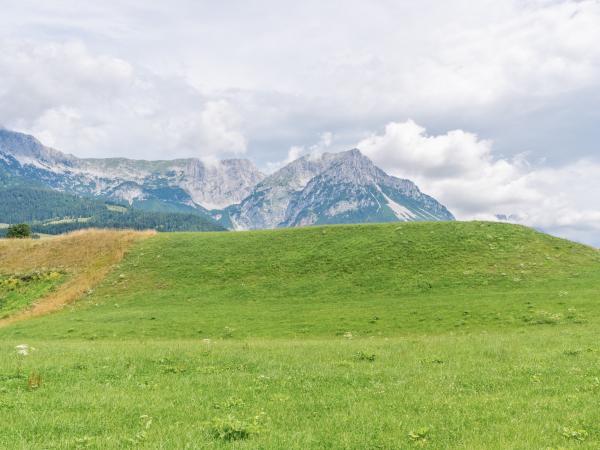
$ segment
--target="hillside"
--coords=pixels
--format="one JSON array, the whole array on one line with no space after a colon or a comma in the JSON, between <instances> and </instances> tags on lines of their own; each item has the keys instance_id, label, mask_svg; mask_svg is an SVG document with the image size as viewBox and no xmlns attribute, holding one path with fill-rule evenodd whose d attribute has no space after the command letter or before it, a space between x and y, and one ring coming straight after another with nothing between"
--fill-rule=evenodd
<instances>
[{"instance_id":1,"label":"hillside","mask_svg":"<svg viewBox=\"0 0 600 450\"><path fill-rule=\"evenodd\" d=\"M436 200L422 193L412 181L390 176L376 166L357 149L347 151L336 153L325 153L319 156L311 155L304 156L290 163L261 181L239 205L234 205L219 213L217 219L224 225L238 230L332 224L373 223L404 221L454 221L454 216Z\"/></svg>"},{"instance_id":2,"label":"hillside","mask_svg":"<svg viewBox=\"0 0 600 450\"><path fill-rule=\"evenodd\" d=\"M250 161L242 159L230 159L207 164L196 158L156 161L134 160L123 158L80 158L45 146L33 136L0 128L0 187L5 178L23 183L32 183L64 192L85 196L97 196L122 202L159 203L164 207L193 206L202 211L226 206L241 200L263 176Z\"/></svg>"},{"instance_id":3,"label":"hillside","mask_svg":"<svg viewBox=\"0 0 600 450\"><path fill-rule=\"evenodd\" d=\"M0 326L22 319L46 314L56 310L78 299L98 284L123 257L135 241L152 236L151 232L89 230L42 241L28 240L10 240L0 241Z\"/></svg>"},{"instance_id":4,"label":"hillside","mask_svg":"<svg viewBox=\"0 0 600 450\"><path fill-rule=\"evenodd\" d=\"M88 217L106 210L106 204L102 201L82 198L42 188L24 187L13 187L9 188L0 188L0 217L4 223L15 223L43 221L68 217Z\"/></svg>"},{"instance_id":5,"label":"hillside","mask_svg":"<svg viewBox=\"0 0 600 450\"><path fill-rule=\"evenodd\" d=\"M465 324L469 327L496 326L497 319L488 320L486 315L502 312L503 321L514 325L525 324L519 317L528 311L521 301L555 286L554 298L569 285L586 279L600 269L600 252L515 225L476 223L443 223L317 227L291 231L214 234L164 234L140 243L111 279L77 310L79 324L68 336L125 336L134 331L138 334L169 337L196 337L200 333L212 337L219 335L225 326L234 327L238 336L294 336L303 334L333 336L348 329L362 333L387 332L418 330L425 324L410 320L410 314L439 314L441 321L425 325L435 332L447 331L463 320L462 311L453 312L456 295L473 297L473 303L483 293L487 299ZM59 317L49 317L26 325L30 332L48 333L44 321L55 322ZM376 325L363 318L370 315L383 317ZM118 312L113 308L114 302L120 304ZM288 314L281 316L281 309L288 309ZM154 321L148 321L148 315L156 316ZM344 308L343 318L336 312ZM117 327L124 320L127 326Z\"/></svg>"},{"instance_id":6,"label":"hillside","mask_svg":"<svg viewBox=\"0 0 600 450\"><path fill-rule=\"evenodd\" d=\"M48 234L58 234L85 228L107 228L168 231L222 231L225 230L206 214L196 210L180 207L179 211L158 206L155 211L134 208L126 204L118 204L97 199L80 197L44 188L14 186L0 189L0 223L12 224L25 222L31 224L34 232Z\"/></svg>"},{"instance_id":7,"label":"hillside","mask_svg":"<svg viewBox=\"0 0 600 450\"><path fill-rule=\"evenodd\" d=\"M597 448L600 442L600 417L595 400L600 372L597 330L600 325L600 251L511 224L452 222L314 227L257 232L160 234L137 241L101 284L63 311L0 327L0 380L4 380L0 401L6 408L6 432L0 434L0 446L11 447L26 441L30 448L48 444L67 449L83 442L91 448L117 448L131 444L146 448L229 448L232 444L237 448L525 448ZM14 376L13 346L25 343L39 349L23 361L23 375ZM5 264L11 257L0 247L0 279L23 269ZM40 389L27 389L27 374L41 372L45 383ZM45 270L57 270L69 280L71 268L44 263ZM60 278L49 289L58 294L64 285ZM41 413L51 406L53 418Z\"/></svg>"}]
</instances>

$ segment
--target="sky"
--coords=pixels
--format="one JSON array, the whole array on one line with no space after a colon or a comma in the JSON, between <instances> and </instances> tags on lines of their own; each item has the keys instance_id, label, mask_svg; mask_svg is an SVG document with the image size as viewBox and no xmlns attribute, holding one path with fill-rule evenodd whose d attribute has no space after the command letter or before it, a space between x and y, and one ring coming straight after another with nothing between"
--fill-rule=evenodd
<instances>
[{"instance_id":1,"label":"sky","mask_svg":"<svg viewBox=\"0 0 600 450\"><path fill-rule=\"evenodd\" d=\"M423 191L442 201L459 219L492 219L502 213L512 220L600 247L600 1L518 0L369 0L305 0L301 2L266 0L171 0L167 1L117 0L86 2L71 0L0 0L0 126L33 134L46 144L81 157L122 156L147 159L194 157L206 159L249 158L267 173L303 154L345 150L356 146L388 173L415 181Z\"/></svg>"}]
</instances>

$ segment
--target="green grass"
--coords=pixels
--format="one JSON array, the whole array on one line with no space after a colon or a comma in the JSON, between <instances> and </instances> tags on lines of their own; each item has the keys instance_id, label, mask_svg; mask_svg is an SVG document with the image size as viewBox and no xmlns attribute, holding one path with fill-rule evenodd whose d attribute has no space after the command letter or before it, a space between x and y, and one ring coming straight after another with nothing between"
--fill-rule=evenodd
<instances>
[{"instance_id":1,"label":"green grass","mask_svg":"<svg viewBox=\"0 0 600 450\"><path fill-rule=\"evenodd\" d=\"M27 308L36 300L40 298L61 284L65 280L65 275L59 272L53 271L48 272L41 272L0 276L0 319L9 317L15 313Z\"/></svg>"},{"instance_id":2,"label":"green grass","mask_svg":"<svg viewBox=\"0 0 600 450\"><path fill-rule=\"evenodd\" d=\"M474 222L343 226L242 233L164 234L139 242L101 286L68 310L0 328L0 448L422 448L598 448L600 444L600 348L597 331L600 325L600 253L594 249L550 237L522 227ZM37 348L28 356L17 357L14 346L24 342ZM29 386L32 372L42 376L41 387Z\"/></svg>"}]
</instances>

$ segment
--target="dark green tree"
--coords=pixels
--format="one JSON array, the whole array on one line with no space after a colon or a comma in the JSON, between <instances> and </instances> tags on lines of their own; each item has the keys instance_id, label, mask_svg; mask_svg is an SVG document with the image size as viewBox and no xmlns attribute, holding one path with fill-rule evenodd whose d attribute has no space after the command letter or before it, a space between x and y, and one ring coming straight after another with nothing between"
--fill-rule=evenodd
<instances>
[{"instance_id":1,"label":"dark green tree","mask_svg":"<svg viewBox=\"0 0 600 450\"><path fill-rule=\"evenodd\" d=\"M9 226L6 235L7 238L17 238L21 239L26 238L30 238L32 233L31 232L31 227L27 224L23 223L21 224L17 224Z\"/></svg>"}]
</instances>

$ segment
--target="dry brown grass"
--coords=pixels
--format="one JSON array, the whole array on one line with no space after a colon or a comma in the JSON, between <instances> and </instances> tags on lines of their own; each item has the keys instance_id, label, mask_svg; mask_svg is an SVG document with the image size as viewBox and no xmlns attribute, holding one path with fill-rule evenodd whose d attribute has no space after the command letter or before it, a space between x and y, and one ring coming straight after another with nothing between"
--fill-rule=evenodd
<instances>
[{"instance_id":1,"label":"dry brown grass","mask_svg":"<svg viewBox=\"0 0 600 450\"><path fill-rule=\"evenodd\" d=\"M0 274L9 274L39 271L60 270L69 274L68 280L57 289L45 297L40 299L29 309L0 321L0 326L55 311L76 300L100 282L109 272L114 265L121 261L127 251L135 241L154 235L154 231L139 232L133 231L91 229L79 231L49 239L39 240L0 240Z\"/></svg>"}]
</instances>

